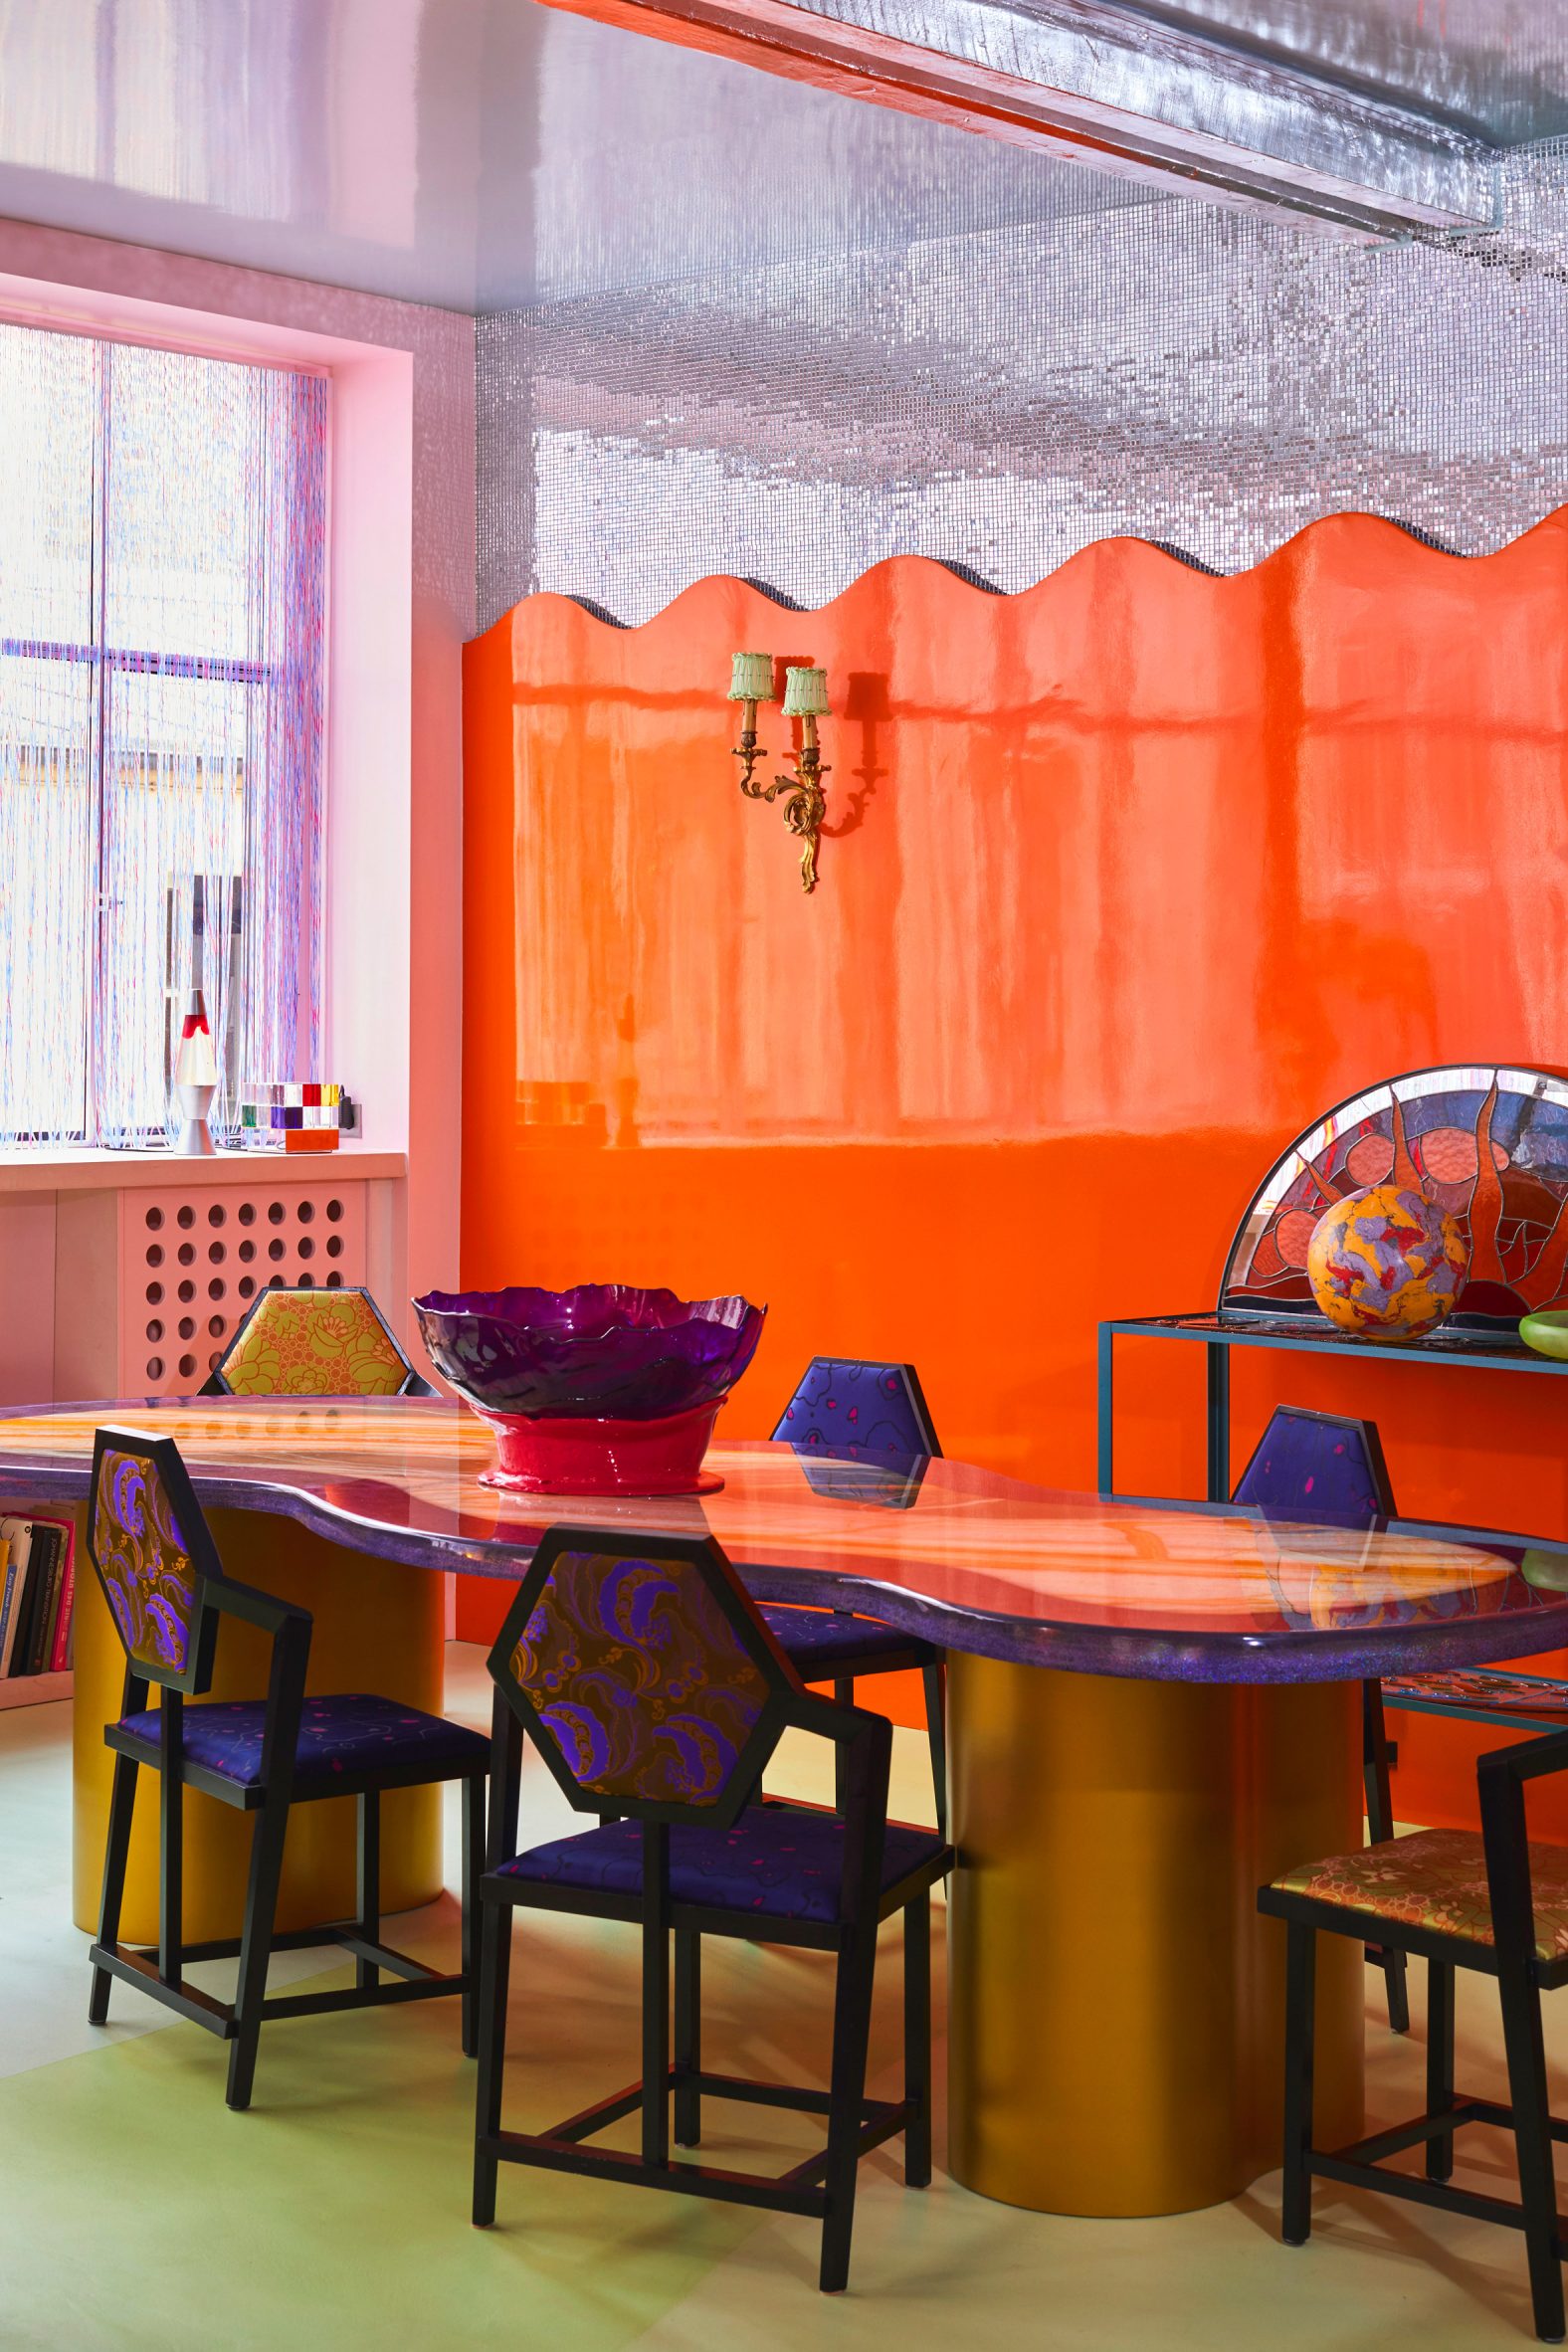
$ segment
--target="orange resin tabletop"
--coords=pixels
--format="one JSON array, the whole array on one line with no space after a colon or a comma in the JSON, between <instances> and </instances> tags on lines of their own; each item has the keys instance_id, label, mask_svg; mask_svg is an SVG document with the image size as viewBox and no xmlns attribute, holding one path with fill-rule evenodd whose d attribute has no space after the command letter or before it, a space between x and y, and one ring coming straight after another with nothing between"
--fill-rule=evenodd
<instances>
[{"instance_id":1,"label":"orange resin tabletop","mask_svg":"<svg viewBox=\"0 0 1568 2352\"><path fill-rule=\"evenodd\" d=\"M975 1656L1147 1678L1236 1682L1335 1679L1512 1658L1568 1645L1568 1552L1394 1523L1368 1530L1284 1522L1235 1507L1120 1501L1043 1488L939 1459L902 1477L877 1465L830 1462L775 1443L712 1448L706 1462L725 1484L701 1498L536 1497L502 1493L481 1482L493 1443L474 1414L445 1400L286 1401L225 1398L176 1404L127 1402L0 1417L0 1470L35 1492L79 1499L85 1494L94 1429L104 1420L143 1426L177 1440L205 1503L286 1513L340 1545L413 1565L516 1578L544 1527L556 1521L713 1533L762 1599L855 1607Z\"/></svg>"}]
</instances>

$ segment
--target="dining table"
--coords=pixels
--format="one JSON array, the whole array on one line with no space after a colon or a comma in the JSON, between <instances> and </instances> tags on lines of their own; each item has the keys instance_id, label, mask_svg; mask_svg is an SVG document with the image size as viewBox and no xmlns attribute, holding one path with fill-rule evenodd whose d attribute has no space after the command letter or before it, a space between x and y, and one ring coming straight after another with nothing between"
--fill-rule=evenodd
<instances>
[{"instance_id":1,"label":"dining table","mask_svg":"<svg viewBox=\"0 0 1568 2352\"><path fill-rule=\"evenodd\" d=\"M446 1398L222 1398L39 1407L0 1416L0 1493L5 1505L85 1511L96 1429L134 1428L177 1441L229 1573L311 1609L311 1688L379 1689L424 1707L441 1707L447 1571L516 1583L548 1525L713 1535L757 1600L852 1611L943 1646L948 1673L949 1834L957 1856L948 1891L948 2149L951 2174L979 2194L1050 2213L1134 2217L1187 2210L1231 2198L1279 2161L1284 1938L1255 1911L1258 1886L1291 1865L1362 1844L1360 1685L1366 1678L1518 1658L1568 1645L1568 1550L1501 1534L1389 1519L1368 1528L1282 1519L1246 1508L1055 1490L952 1460L842 1459L780 1443L715 1444L704 1465L722 1483L698 1496L531 1495L487 1484L493 1441L475 1413ZM78 1925L94 1926L108 1789L103 1726L117 1715L124 1659L84 1549L77 1586L75 1779ZM1317 1985L1319 2137L1356 2138L1363 2124L1361 1953L1333 1938ZM301 1926L353 1912L352 1801L297 1809L280 1926ZM207 1799L188 1796L186 1891L191 1939L227 1933L244 1884L243 1823ZM382 1829L388 1911L441 1889L440 1820L428 1792L407 1792ZM123 1933L150 1942L157 1931L152 1807L140 1808ZM266 1661L240 1644L221 1650L213 1695L256 1695Z\"/></svg>"}]
</instances>

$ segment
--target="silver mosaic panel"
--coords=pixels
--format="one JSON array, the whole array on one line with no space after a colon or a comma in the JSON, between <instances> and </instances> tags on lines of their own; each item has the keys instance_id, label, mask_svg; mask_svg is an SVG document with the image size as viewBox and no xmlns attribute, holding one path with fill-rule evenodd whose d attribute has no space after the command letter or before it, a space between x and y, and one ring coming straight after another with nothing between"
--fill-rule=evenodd
<instances>
[{"instance_id":1,"label":"silver mosaic panel","mask_svg":"<svg viewBox=\"0 0 1568 2352\"><path fill-rule=\"evenodd\" d=\"M538 302L478 322L480 626L535 588L572 593L627 624L645 620L697 577L734 572L801 606L822 603L886 554L918 551L1010 592L1026 588L1092 539L1134 532L1220 572L1249 566L1317 515L1364 507L1462 554L1494 550L1568 498L1568 152L1561 141L1518 151L1502 165L1502 228L1490 236L1395 245L1358 245L1319 227L1143 191L1021 151L670 49L661 70L686 101L678 144L627 142L616 173L594 176L580 150L568 172L572 116L596 86L611 135L615 110L585 41L628 38L573 24L555 59L558 138L546 131L536 176ZM738 115L695 103L712 76L731 76ZM823 170L803 196L800 140L820 129ZM742 220L732 190L741 161L756 167ZM740 136L771 116L773 139Z\"/></svg>"}]
</instances>

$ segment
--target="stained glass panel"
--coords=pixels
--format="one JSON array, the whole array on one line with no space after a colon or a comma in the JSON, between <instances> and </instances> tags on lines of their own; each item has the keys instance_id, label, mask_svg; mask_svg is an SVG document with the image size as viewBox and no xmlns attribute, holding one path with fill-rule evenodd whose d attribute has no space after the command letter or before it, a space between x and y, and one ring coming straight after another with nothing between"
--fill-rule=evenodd
<instances>
[{"instance_id":1,"label":"stained glass panel","mask_svg":"<svg viewBox=\"0 0 1568 2352\"><path fill-rule=\"evenodd\" d=\"M1458 1220L1470 1252L1469 1272L1451 1320L1470 1329L1510 1330L1526 1312L1568 1302L1568 1085L1545 1072L1499 1066L1449 1066L1391 1078L1342 1103L1303 1133L1270 1173L1246 1215L1226 1268L1220 1302L1222 1315L1318 1316L1305 1270L1308 1244L1318 1220L1336 1200L1389 1178L1424 1196Z\"/></svg>"}]
</instances>

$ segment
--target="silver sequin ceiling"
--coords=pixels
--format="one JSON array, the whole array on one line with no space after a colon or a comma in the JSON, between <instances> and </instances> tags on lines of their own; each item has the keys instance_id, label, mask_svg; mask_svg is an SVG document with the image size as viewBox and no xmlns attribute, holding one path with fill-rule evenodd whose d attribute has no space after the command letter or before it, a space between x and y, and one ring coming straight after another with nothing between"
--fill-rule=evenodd
<instances>
[{"instance_id":1,"label":"silver sequin ceiling","mask_svg":"<svg viewBox=\"0 0 1568 2352\"><path fill-rule=\"evenodd\" d=\"M1500 169L1500 225L1493 233L1422 243L1359 245L1314 224L1168 195L686 51L549 14L534 130L534 301L479 321L480 623L484 628L531 589L566 591L628 624L645 620L696 577L734 572L802 606L824 602L879 558L911 550L949 561L1001 590L1022 590L1091 539L1135 532L1220 571L1249 565L1319 514L1369 508L1463 554L1493 550L1568 498L1568 141L1516 147Z\"/></svg>"}]
</instances>

